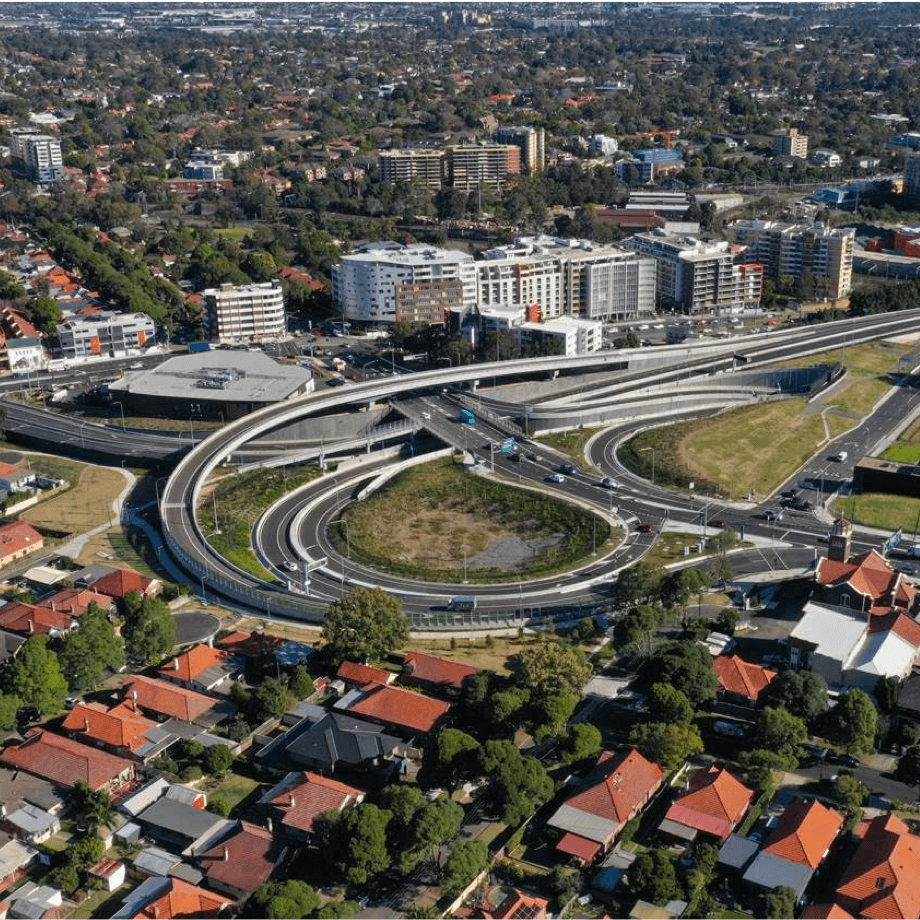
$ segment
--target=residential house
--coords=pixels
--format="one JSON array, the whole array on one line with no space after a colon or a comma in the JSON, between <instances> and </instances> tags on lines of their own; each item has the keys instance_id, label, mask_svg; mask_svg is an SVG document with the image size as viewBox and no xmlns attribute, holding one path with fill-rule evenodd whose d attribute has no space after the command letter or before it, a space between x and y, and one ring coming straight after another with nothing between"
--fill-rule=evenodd
<instances>
[{"instance_id":1,"label":"residential house","mask_svg":"<svg viewBox=\"0 0 920 920\"><path fill-rule=\"evenodd\" d=\"M157 673L160 678L179 685L187 689L217 696L227 693L233 677L238 670L225 651L200 643L187 651L173 657L170 661L159 668Z\"/></svg>"},{"instance_id":2,"label":"residential house","mask_svg":"<svg viewBox=\"0 0 920 920\"><path fill-rule=\"evenodd\" d=\"M118 802L116 809L131 818L139 814L152 804L165 796L182 803L201 810L205 809L207 802L207 794L201 790L178 784L172 784L162 777L155 777L133 793Z\"/></svg>"},{"instance_id":3,"label":"residential house","mask_svg":"<svg viewBox=\"0 0 920 920\"><path fill-rule=\"evenodd\" d=\"M832 688L855 687L871 692L880 677L891 677L901 680L906 679L920 656L920 626L912 617L897 609L891 609L885 614L868 614L860 610L810 601L803 607L803 615L789 635L790 662L794 668L811 670L821 675Z\"/></svg>"},{"instance_id":4,"label":"residential house","mask_svg":"<svg viewBox=\"0 0 920 920\"><path fill-rule=\"evenodd\" d=\"M813 903L807 906L800 915L801 920L854 920L854 916L834 902L823 902L821 903Z\"/></svg>"},{"instance_id":5,"label":"residential house","mask_svg":"<svg viewBox=\"0 0 920 920\"><path fill-rule=\"evenodd\" d=\"M274 824L296 839L309 840L316 817L324 812L334 811L340 812L347 808L361 803L365 797L365 791L308 771L288 773L284 778L261 797L258 803L263 814Z\"/></svg>"},{"instance_id":6,"label":"residential house","mask_svg":"<svg viewBox=\"0 0 920 920\"><path fill-rule=\"evenodd\" d=\"M122 691L126 699L130 700L147 714L159 719L173 718L205 725L213 725L231 713L226 703L217 704L214 698L205 695L165 681L148 678L140 675L131 675L122 686Z\"/></svg>"},{"instance_id":7,"label":"residential house","mask_svg":"<svg viewBox=\"0 0 920 920\"><path fill-rule=\"evenodd\" d=\"M359 663L346 660L341 663L336 673L336 677L344 681L347 686L366 687L373 684L389 685L397 678L394 672Z\"/></svg>"},{"instance_id":8,"label":"residential house","mask_svg":"<svg viewBox=\"0 0 920 920\"><path fill-rule=\"evenodd\" d=\"M40 635L62 636L75 627L76 622L72 616L43 607L19 602L11 602L0 608L0 628L27 636Z\"/></svg>"},{"instance_id":9,"label":"residential house","mask_svg":"<svg viewBox=\"0 0 920 920\"><path fill-rule=\"evenodd\" d=\"M26 802L11 810L3 810L0 819L0 830L28 843L37 846L43 843L60 831L61 827L59 816L51 813L39 807Z\"/></svg>"},{"instance_id":10,"label":"residential house","mask_svg":"<svg viewBox=\"0 0 920 920\"><path fill-rule=\"evenodd\" d=\"M111 892L116 890L124 884L126 879L126 868L125 863L115 859L106 858L88 870L89 877L97 880L104 890Z\"/></svg>"},{"instance_id":11,"label":"residential house","mask_svg":"<svg viewBox=\"0 0 920 920\"><path fill-rule=\"evenodd\" d=\"M143 761L144 757L140 752L149 745L149 735L159 724L138 713L134 707L123 703L109 709L98 703L81 704L69 710L60 728L71 738L95 745L130 760Z\"/></svg>"},{"instance_id":12,"label":"residential house","mask_svg":"<svg viewBox=\"0 0 920 920\"><path fill-rule=\"evenodd\" d=\"M134 777L134 764L130 761L42 729L36 728L30 730L21 744L9 746L0 753L0 762L15 769L20 769L47 780L57 786L72 787L79 780L83 780L94 790L105 789L111 792L122 787Z\"/></svg>"},{"instance_id":13,"label":"residential house","mask_svg":"<svg viewBox=\"0 0 920 920\"><path fill-rule=\"evenodd\" d=\"M19 493L28 491L30 487L34 485L36 476L29 468L23 468L0 461L0 487L11 493Z\"/></svg>"},{"instance_id":14,"label":"residential house","mask_svg":"<svg viewBox=\"0 0 920 920\"><path fill-rule=\"evenodd\" d=\"M399 680L404 683L438 695L446 695L454 698L459 697L467 680L479 673L479 669L469 665L418 652L408 652L405 657L402 673Z\"/></svg>"},{"instance_id":15,"label":"residential house","mask_svg":"<svg viewBox=\"0 0 920 920\"><path fill-rule=\"evenodd\" d=\"M210 918L230 916L234 900L175 878L154 877L146 880L128 894L122 905L112 916L114 920L158 920L164 918Z\"/></svg>"},{"instance_id":16,"label":"residential house","mask_svg":"<svg viewBox=\"0 0 920 920\"><path fill-rule=\"evenodd\" d=\"M912 834L906 824L893 814L882 814L860 827L861 840L855 854L843 874L836 890L836 904L855 916L866 918L889 918L895 920L920 917L920 838Z\"/></svg>"},{"instance_id":17,"label":"residential house","mask_svg":"<svg viewBox=\"0 0 920 920\"><path fill-rule=\"evenodd\" d=\"M270 766L277 762L287 762L314 772L327 775L340 770L352 775L367 775L382 780L396 768L398 759L405 755L405 746L399 738L385 733L383 726L358 719L346 712L330 712L318 721L303 720L257 754L261 764Z\"/></svg>"},{"instance_id":18,"label":"residential house","mask_svg":"<svg viewBox=\"0 0 920 920\"><path fill-rule=\"evenodd\" d=\"M103 575L91 583L93 590L117 600L122 599L129 593L134 591L146 597L159 595L162 591L162 585L159 580L149 578L131 570L118 569Z\"/></svg>"},{"instance_id":19,"label":"residential house","mask_svg":"<svg viewBox=\"0 0 920 920\"><path fill-rule=\"evenodd\" d=\"M22 646L26 640L25 636L18 635L13 632L0 628L0 665L15 658Z\"/></svg>"},{"instance_id":20,"label":"residential house","mask_svg":"<svg viewBox=\"0 0 920 920\"><path fill-rule=\"evenodd\" d=\"M68 614L73 617L79 617L87 612L91 604L95 604L104 611L113 611L115 606L111 597L90 589L66 588L43 600L39 606L43 608L49 608L54 611Z\"/></svg>"},{"instance_id":21,"label":"residential house","mask_svg":"<svg viewBox=\"0 0 920 920\"><path fill-rule=\"evenodd\" d=\"M477 903L475 915L492 920L512 920L512 918L528 918L528 920L540 920L548 916L549 900L506 885L495 885L485 891Z\"/></svg>"},{"instance_id":22,"label":"residential house","mask_svg":"<svg viewBox=\"0 0 920 920\"><path fill-rule=\"evenodd\" d=\"M601 852L609 849L628 822L637 816L661 786L664 775L663 769L634 748L617 754L603 752L593 770L570 798L560 806L547 822L548 826L559 830L563 834L555 849L588 864Z\"/></svg>"},{"instance_id":23,"label":"residential house","mask_svg":"<svg viewBox=\"0 0 920 920\"><path fill-rule=\"evenodd\" d=\"M728 770L713 765L706 769L695 772L683 792L677 796L659 827L662 832L685 841L693 841L700 835L725 841L746 814L754 797L754 792L746 787Z\"/></svg>"},{"instance_id":24,"label":"residential house","mask_svg":"<svg viewBox=\"0 0 920 920\"><path fill-rule=\"evenodd\" d=\"M263 884L269 880L276 868L285 864L288 847L269 830L242 820L237 832L200 855L198 859L210 887L239 901L244 900Z\"/></svg>"},{"instance_id":25,"label":"residential house","mask_svg":"<svg viewBox=\"0 0 920 920\"><path fill-rule=\"evenodd\" d=\"M33 864L38 862L39 850L34 847L15 838L0 833L0 891L4 890L23 877Z\"/></svg>"},{"instance_id":26,"label":"residential house","mask_svg":"<svg viewBox=\"0 0 920 920\"><path fill-rule=\"evenodd\" d=\"M16 520L0 526L0 567L7 565L16 560L35 552L40 551L43 547L43 538L41 533L26 521Z\"/></svg>"},{"instance_id":27,"label":"residential house","mask_svg":"<svg viewBox=\"0 0 920 920\"><path fill-rule=\"evenodd\" d=\"M754 887L771 890L781 887L791 888L796 894L797 901L801 901L814 874L823 863L844 825L844 816L816 800L797 799L785 809L779 823L771 834L766 847L756 856L743 875L743 881Z\"/></svg>"},{"instance_id":28,"label":"residential house","mask_svg":"<svg viewBox=\"0 0 920 920\"><path fill-rule=\"evenodd\" d=\"M391 726L408 739L426 735L441 726L445 721L450 709L450 704L414 692L380 684L372 684L360 689L354 690L336 704L336 708L346 709L351 713Z\"/></svg>"},{"instance_id":29,"label":"residential house","mask_svg":"<svg viewBox=\"0 0 920 920\"><path fill-rule=\"evenodd\" d=\"M742 705L755 706L761 702L761 696L776 676L776 672L745 661L737 655L719 655L713 659L713 667L719 682L719 695L726 701Z\"/></svg>"},{"instance_id":30,"label":"residential house","mask_svg":"<svg viewBox=\"0 0 920 920\"><path fill-rule=\"evenodd\" d=\"M30 881L26 881L13 892L10 897L6 915L11 920L59 920L63 915L63 896L61 890L52 886L40 884Z\"/></svg>"},{"instance_id":31,"label":"residential house","mask_svg":"<svg viewBox=\"0 0 920 920\"><path fill-rule=\"evenodd\" d=\"M215 841L228 834L234 828L234 823L206 810L163 796L138 814L134 819L143 829L145 834L164 847L185 856L197 856L209 849Z\"/></svg>"}]
</instances>

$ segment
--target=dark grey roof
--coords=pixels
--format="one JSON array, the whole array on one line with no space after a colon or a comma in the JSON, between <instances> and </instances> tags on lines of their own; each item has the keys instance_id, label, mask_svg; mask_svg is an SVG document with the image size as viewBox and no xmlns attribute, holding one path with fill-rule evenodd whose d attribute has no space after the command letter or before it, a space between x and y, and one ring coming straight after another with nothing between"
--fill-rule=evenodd
<instances>
[{"instance_id":1,"label":"dark grey roof","mask_svg":"<svg viewBox=\"0 0 920 920\"><path fill-rule=\"evenodd\" d=\"M0 801L10 812L23 803L28 803L52 813L64 804L64 799L48 781L21 771L13 771L6 769L0 769Z\"/></svg>"},{"instance_id":2,"label":"dark grey roof","mask_svg":"<svg viewBox=\"0 0 920 920\"><path fill-rule=\"evenodd\" d=\"M6 630L0 629L0 661L5 661L15 656L25 641L25 637L17 635Z\"/></svg>"},{"instance_id":3,"label":"dark grey roof","mask_svg":"<svg viewBox=\"0 0 920 920\"><path fill-rule=\"evenodd\" d=\"M780 887L789 887L795 891L797 900L802 897L814 871L807 866L784 859L762 851L751 864L743 876L745 882L770 890Z\"/></svg>"},{"instance_id":4,"label":"dark grey roof","mask_svg":"<svg viewBox=\"0 0 920 920\"><path fill-rule=\"evenodd\" d=\"M280 666L285 667L291 667L305 662L317 652L313 647L293 640L288 640L281 646L275 650L274 655Z\"/></svg>"},{"instance_id":5,"label":"dark grey roof","mask_svg":"<svg viewBox=\"0 0 920 920\"><path fill-rule=\"evenodd\" d=\"M739 835L731 834L720 849L718 863L739 870L744 869L755 856L759 848L759 844L755 841Z\"/></svg>"},{"instance_id":6,"label":"dark grey roof","mask_svg":"<svg viewBox=\"0 0 920 920\"><path fill-rule=\"evenodd\" d=\"M334 712L329 714L297 737L287 748L288 754L295 759L306 759L334 768L339 761L352 765L357 765L384 755L388 755L403 746L399 738L384 734L382 726L359 720L345 713Z\"/></svg>"},{"instance_id":7,"label":"dark grey roof","mask_svg":"<svg viewBox=\"0 0 920 920\"><path fill-rule=\"evenodd\" d=\"M920 672L914 671L901 685L897 702L897 708L907 713L920 717Z\"/></svg>"},{"instance_id":8,"label":"dark grey roof","mask_svg":"<svg viewBox=\"0 0 920 920\"><path fill-rule=\"evenodd\" d=\"M225 820L219 816L166 797L162 797L147 808L136 817L137 821L195 840Z\"/></svg>"}]
</instances>

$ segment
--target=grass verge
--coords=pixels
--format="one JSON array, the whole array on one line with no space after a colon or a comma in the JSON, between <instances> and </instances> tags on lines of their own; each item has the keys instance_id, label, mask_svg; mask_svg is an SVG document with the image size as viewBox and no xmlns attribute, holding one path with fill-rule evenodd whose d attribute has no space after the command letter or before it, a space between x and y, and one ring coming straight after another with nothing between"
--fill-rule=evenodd
<instances>
[{"instance_id":1,"label":"grass verge","mask_svg":"<svg viewBox=\"0 0 920 920\"><path fill-rule=\"evenodd\" d=\"M595 468L588 464L585 454L585 447L590 438L605 429L600 427L572 429L571 431L538 436L537 440L567 456L575 463L583 467Z\"/></svg>"},{"instance_id":2,"label":"grass verge","mask_svg":"<svg viewBox=\"0 0 920 920\"><path fill-rule=\"evenodd\" d=\"M607 521L556 497L514 487L465 471L448 458L408 469L367 500L350 506L330 531L335 548L356 561L382 571L428 581L459 582L510 581L562 572L592 555L592 551L602 552L613 531ZM499 543L505 541L507 563L477 564L475 557Z\"/></svg>"},{"instance_id":3,"label":"grass verge","mask_svg":"<svg viewBox=\"0 0 920 920\"><path fill-rule=\"evenodd\" d=\"M251 535L257 519L271 505L289 491L316 478L321 475L318 469L300 467L288 473L285 469L257 470L234 476L227 476L215 482L210 492L202 498L202 503L198 510L198 520L206 539L216 551L233 564L263 580L274 581L275 577L262 566L252 550Z\"/></svg>"},{"instance_id":4,"label":"grass verge","mask_svg":"<svg viewBox=\"0 0 920 920\"><path fill-rule=\"evenodd\" d=\"M856 524L895 532L901 527L907 532L913 532L920 522L920 498L901 495L881 493L862 493L837 499L832 503L833 513L842 515Z\"/></svg>"}]
</instances>

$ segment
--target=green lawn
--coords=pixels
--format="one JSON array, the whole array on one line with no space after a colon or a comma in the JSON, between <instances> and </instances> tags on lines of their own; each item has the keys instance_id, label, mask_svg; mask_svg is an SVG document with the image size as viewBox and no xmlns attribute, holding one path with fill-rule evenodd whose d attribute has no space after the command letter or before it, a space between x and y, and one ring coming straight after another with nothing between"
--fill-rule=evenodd
<instances>
[{"instance_id":1,"label":"green lawn","mask_svg":"<svg viewBox=\"0 0 920 920\"><path fill-rule=\"evenodd\" d=\"M913 532L920 517L920 498L882 493L865 493L837 499L832 503L833 513L843 515L854 523L885 530L895 531L900 528Z\"/></svg>"},{"instance_id":2,"label":"green lawn","mask_svg":"<svg viewBox=\"0 0 920 920\"><path fill-rule=\"evenodd\" d=\"M582 467L588 466L585 454L585 446L592 437L605 429L601 427L575 429L567 432L540 435L537 439L540 443L544 444L570 457L573 462Z\"/></svg>"},{"instance_id":3,"label":"green lawn","mask_svg":"<svg viewBox=\"0 0 920 920\"><path fill-rule=\"evenodd\" d=\"M207 789L210 802L219 801L225 803L231 811L247 798L260 784L257 780L229 771L218 784Z\"/></svg>"}]
</instances>

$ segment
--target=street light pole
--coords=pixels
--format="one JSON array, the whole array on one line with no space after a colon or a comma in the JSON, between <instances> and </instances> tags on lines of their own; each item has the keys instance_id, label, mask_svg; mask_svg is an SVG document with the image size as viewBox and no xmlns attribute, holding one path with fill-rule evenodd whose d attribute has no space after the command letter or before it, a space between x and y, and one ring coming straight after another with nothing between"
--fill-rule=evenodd
<instances>
[{"instance_id":1,"label":"street light pole","mask_svg":"<svg viewBox=\"0 0 920 920\"><path fill-rule=\"evenodd\" d=\"M125 416L124 411L123 405L120 401L116 400L112 402L112 405L118 405L121 415L122 425L123 431L126 430Z\"/></svg>"},{"instance_id":2,"label":"street light pole","mask_svg":"<svg viewBox=\"0 0 920 920\"><path fill-rule=\"evenodd\" d=\"M639 452L651 452L651 460L652 468L651 482L654 487L655 483L655 449L652 447L647 447L645 448L641 448Z\"/></svg>"}]
</instances>

